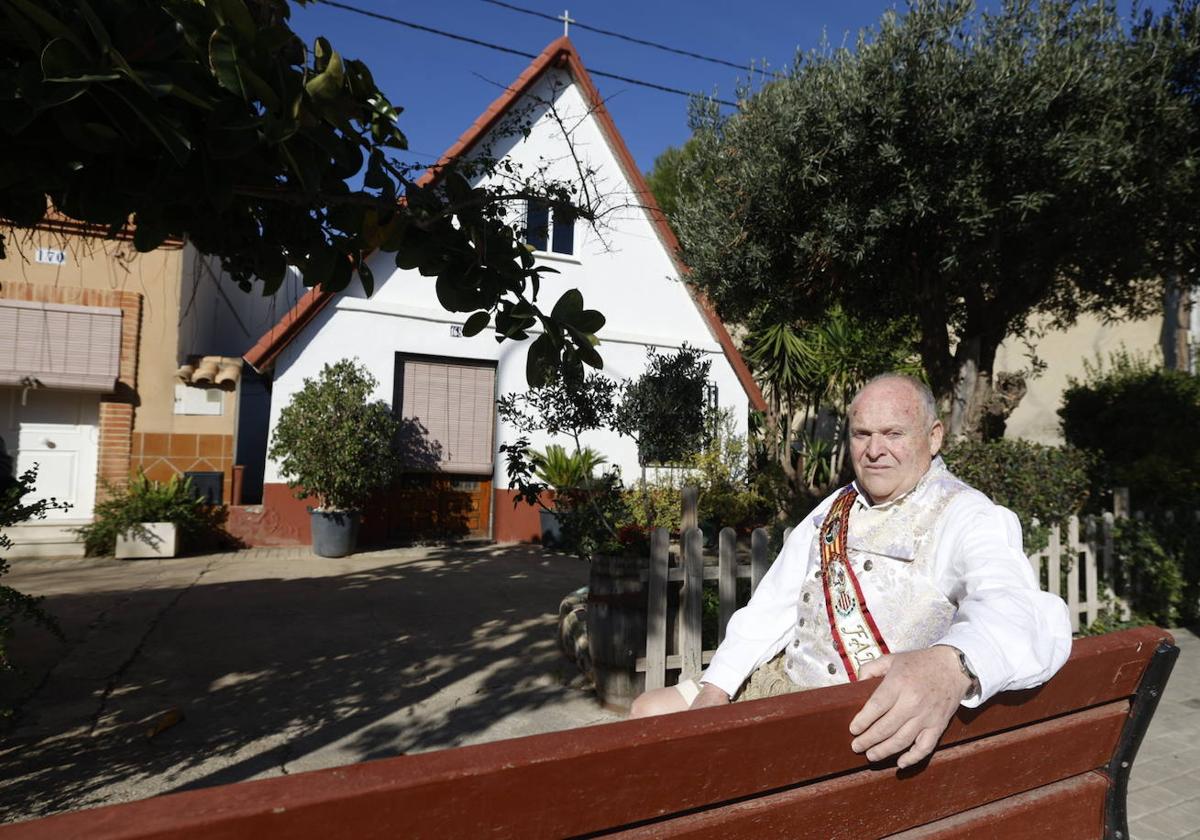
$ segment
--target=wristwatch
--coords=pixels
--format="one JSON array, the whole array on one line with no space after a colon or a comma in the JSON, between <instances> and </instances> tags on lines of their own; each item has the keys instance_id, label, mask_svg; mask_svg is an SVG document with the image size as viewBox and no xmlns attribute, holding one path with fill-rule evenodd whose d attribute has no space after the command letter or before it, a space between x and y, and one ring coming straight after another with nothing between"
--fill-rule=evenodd
<instances>
[{"instance_id":1,"label":"wristwatch","mask_svg":"<svg viewBox=\"0 0 1200 840\"><path fill-rule=\"evenodd\" d=\"M958 654L960 668L962 672L970 681L970 686L963 699L968 699L977 696L981 690L980 682L977 676L971 668L964 652L956 648L954 648Z\"/></svg>"}]
</instances>

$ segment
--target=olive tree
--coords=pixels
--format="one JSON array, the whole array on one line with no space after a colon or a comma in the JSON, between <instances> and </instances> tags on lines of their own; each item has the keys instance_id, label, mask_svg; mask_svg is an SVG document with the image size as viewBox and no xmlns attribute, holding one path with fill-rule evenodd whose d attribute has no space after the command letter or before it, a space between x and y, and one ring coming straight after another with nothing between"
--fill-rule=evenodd
<instances>
[{"instance_id":1,"label":"olive tree","mask_svg":"<svg viewBox=\"0 0 1200 840\"><path fill-rule=\"evenodd\" d=\"M1011 411L1012 401L995 398L995 352L1004 339L1030 337L1037 326L1064 327L1086 312L1109 318L1146 316L1159 309L1164 284L1193 282L1197 244L1196 206L1199 139L1195 79L1200 30L1195 0L1178 1L1165 16L1124 24L1107 2L1005 0L996 14L976 12L970 0L913 0L904 15L887 12L877 30L862 33L853 49L822 49L800 57L788 76L745 98L738 113L721 114L713 103L696 103L692 147L681 167L705 187L682 191L673 220L694 282L712 298L723 317L755 328L816 320L838 302L852 315L868 319L911 319L916 325L922 366L948 413L949 433L981 435L987 414Z\"/></svg>"}]
</instances>

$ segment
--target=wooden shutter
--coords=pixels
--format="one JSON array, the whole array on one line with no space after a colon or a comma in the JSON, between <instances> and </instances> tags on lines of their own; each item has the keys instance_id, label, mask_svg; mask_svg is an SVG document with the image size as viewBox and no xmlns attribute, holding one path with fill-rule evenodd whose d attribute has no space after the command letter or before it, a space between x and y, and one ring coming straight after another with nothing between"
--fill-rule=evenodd
<instances>
[{"instance_id":1,"label":"wooden shutter","mask_svg":"<svg viewBox=\"0 0 1200 840\"><path fill-rule=\"evenodd\" d=\"M403 374L401 416L416 421L425 431L426 439L437 453L438 467L443 472L463 474L492 474L494 458L495 368L487 366L405 359L402 366Z\"/></svg>"},{"instance_id":2,"label":"wooden shutter","mask_svg":"<svg viewBox=\"0 0 1200 840\"><path fill-rule=\"evenodd\" d=\"M122 314L120 309L9 300L0 300L0 385L23 385L34 379L43 387L108 392L114 389L118 373Z\"/></svg>"}]
</instances>

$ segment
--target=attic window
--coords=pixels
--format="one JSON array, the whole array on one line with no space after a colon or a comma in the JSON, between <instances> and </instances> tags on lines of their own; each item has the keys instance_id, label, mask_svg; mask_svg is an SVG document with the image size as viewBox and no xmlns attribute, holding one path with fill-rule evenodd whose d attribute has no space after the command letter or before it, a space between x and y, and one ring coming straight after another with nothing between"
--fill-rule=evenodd
<instances>
[{"instance_id":1,"label":"attic window","mask_svg":"<svg viewBox=\"0 0 1200 840\"><path fill-rule=\"evenodd\" d=\"M574 231L576 215L570 208L562 207L552 208L549 203L538 199L529 199L526 206L525 223L525 241L536 251L570 255L574 254Z\"/></svg>"}]
</instances>

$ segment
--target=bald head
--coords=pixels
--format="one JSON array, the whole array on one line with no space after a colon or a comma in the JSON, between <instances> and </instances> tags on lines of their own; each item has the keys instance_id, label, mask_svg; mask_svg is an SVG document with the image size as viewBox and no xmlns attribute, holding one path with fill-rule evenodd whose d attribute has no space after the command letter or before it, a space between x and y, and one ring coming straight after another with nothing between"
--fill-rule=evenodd
<instances>
[{"instance_id":1,"label":"bald head","mask_svg":"<svg viewBox=\"0 0 1200 840\"><path fill-rule=\"evenodd\" d=\"M936 402L932 392L928 385L916 377L906 374L895 372L888 372L876 376L869 380L857 393L850 403L850 411L867 390L878 384L891 383L910 389L918 403L925 422L926 430L932 429L933 425L939 421L936 408Z\"/></svg>"}]
</instances>

